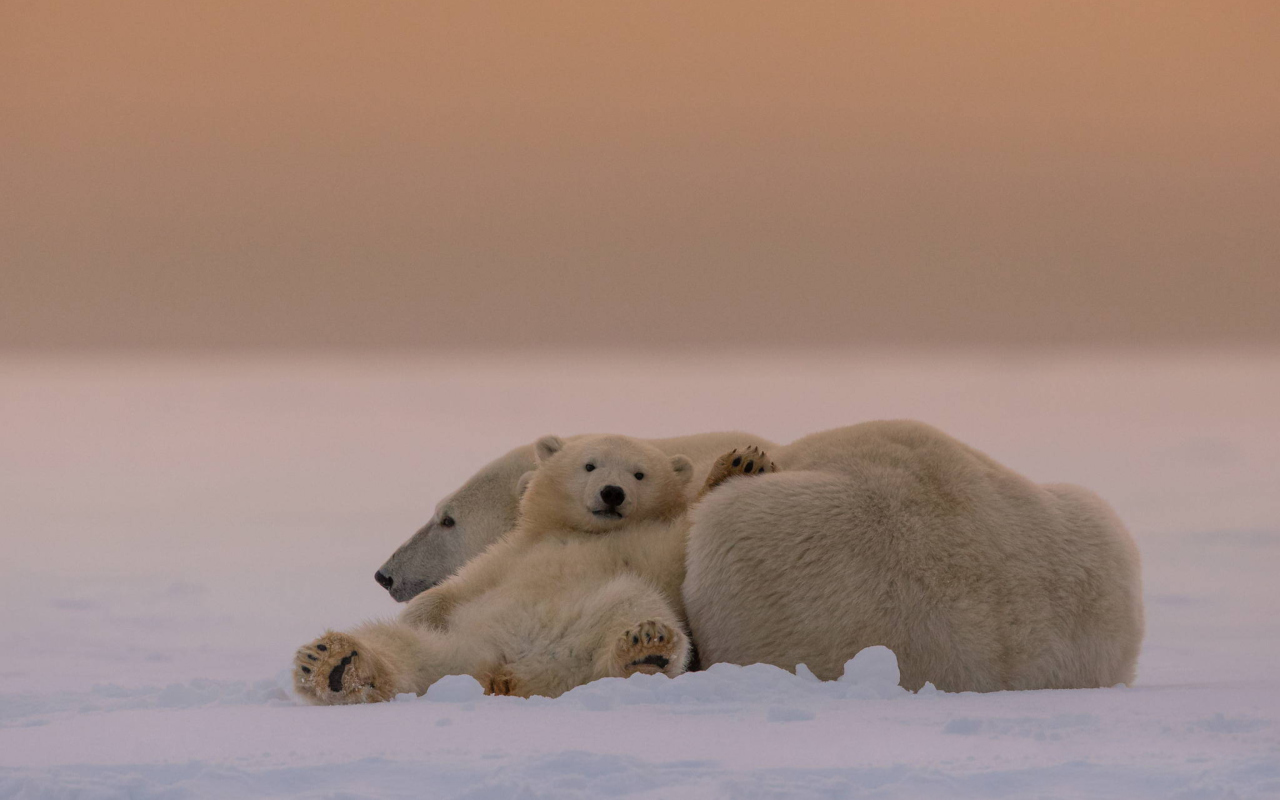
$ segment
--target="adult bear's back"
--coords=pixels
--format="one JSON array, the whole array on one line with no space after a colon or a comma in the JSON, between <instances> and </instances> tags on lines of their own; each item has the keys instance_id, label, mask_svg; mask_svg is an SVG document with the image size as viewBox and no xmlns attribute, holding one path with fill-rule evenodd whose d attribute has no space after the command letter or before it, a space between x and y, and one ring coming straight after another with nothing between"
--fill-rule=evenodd
<instances>
[{"instance_id":1,"label":"adult bear's back","mask_svg":"<svg viewBox=\"0 0 1280 800\"><path fill-rule=\"evenodd\" d=\"M772 663L789 668L804 662L822 678L838 677L845 661L863 647L883 643L898 653L904 687L918 688L926 679L949 691L1113 684L1130 680L1142 627L1136 554L1128 535L1101 501L1081 489L1037 486L986 456L928 426L912 421L866 423L804 437L773 456L783 471L751 482L730 482L704 500L696 511L690 536L685 596L691 627L704 662Z\"/></svg>"}]
</instances>

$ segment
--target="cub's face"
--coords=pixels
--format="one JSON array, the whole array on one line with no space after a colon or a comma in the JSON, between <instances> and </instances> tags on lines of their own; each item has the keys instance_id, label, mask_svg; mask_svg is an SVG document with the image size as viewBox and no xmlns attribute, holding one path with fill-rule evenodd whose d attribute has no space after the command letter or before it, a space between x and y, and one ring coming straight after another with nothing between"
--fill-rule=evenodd
<instances>
[{"instance_id":1,"label":"cub's face","mask_svg":"<svg viewBox=\"0 0 1280 800\"><path fill-rule=\"evenodd\" d=\"M692 463L684 456L670 457L643 442L620 436L590 436L567 445L557 437L543 437L535 446L539 466L530 479L522 504L522 513L539 517L546 522L591 532L604 532L618 527L626 522L666 517L679 513L685 506L685 488L692 475Z\"/></svg>"}]
</instances>

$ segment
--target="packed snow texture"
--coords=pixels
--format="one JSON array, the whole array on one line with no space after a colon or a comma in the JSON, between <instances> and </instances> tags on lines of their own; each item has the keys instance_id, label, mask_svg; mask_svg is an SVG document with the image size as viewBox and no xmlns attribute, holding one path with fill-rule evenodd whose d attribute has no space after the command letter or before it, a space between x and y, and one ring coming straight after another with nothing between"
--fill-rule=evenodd
<instances>
[{"instance_id":1,"label":"packed snow texture","mask_svg":"<svg viewBox=\"0 0 1280 800\"><path fill-rule=\"evenodd\" d=\"M369 797L490 798L661 797L997 797L1238 798L1280 796L1280 590L1280 356L1258 355L885 355L641 358L558 356L332 360L0 361L0 641L0 798ZM832 683L766 666L719 665L672 680L657 675L596 682L555 700L485 697L470 677L449 677L425 695L372 706L314 708L290 697L287 670L293 650L319 633L398 610L371 578L375 569L431 512L434 503L484 462L539 435L611 430L645 437L736 427L783 442L816 430L887 416L928 420L1036 480L1081 482L1103 494L1129 523L1143 553L1148 635L1133 688L984 694L908 693L896 687L896 660L883 647L865 650Z\"/></svg>"}]
</instances>

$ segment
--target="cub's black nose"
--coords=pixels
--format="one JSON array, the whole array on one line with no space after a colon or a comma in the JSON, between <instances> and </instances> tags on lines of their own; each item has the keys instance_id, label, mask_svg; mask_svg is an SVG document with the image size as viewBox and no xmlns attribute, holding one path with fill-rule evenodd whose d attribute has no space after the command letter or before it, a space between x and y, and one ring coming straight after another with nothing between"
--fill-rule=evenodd
<instances>
[{"instance_id":1,"label":"cub's black nose","mask_svg":"<svg viewBox=\"0 0 1280 800\"><path fill-rule=\"evenodd\" d=\"M375 574L375 579L377 583L385 589L390 590L394 583L394 579L379 570Z\"/></svg>"},{"instance_id":2,"label":"cub's black nose","mask_svg":"<svg viewBox=\"0 0 1280 800\"><path fill-rule=\"evenodd\" d=\"M620 505L625 501L626 497L624 490L620 487L615 485L607 485L600 490L600 496L602 501L607 505L611 507L616 507Z\"/></svg>"}]
</instances>

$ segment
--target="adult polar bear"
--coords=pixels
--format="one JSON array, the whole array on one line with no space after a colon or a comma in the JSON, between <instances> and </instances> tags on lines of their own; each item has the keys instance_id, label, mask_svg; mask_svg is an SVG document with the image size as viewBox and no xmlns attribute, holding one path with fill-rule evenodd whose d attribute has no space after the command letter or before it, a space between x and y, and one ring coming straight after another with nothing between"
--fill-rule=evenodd
<instances>
[{"instance_id":1,"label":"adult polar bear","mask_svg":"<svg viewBox=\"0 0 1280 800\"><path fill-rule=\"evenodd\" d=\"M769 663L790 669L802 662L821 678L837 678L845 662L865 646L886 645L898 655L902 685L913 690L930 681L945 691L1097 687L1132 682L1144 628L1138 549L1110 508L1092 492L1069 485L1038 486L979 452L924 424L906 421L879 421L818 433L782 447L741 435L729 447L754 444L767 450L780 471L751 481L729 481L705 498L691 518L683 591L690 631L703 663ZM491 509L517 503L519 474L533 466L520 449L496 461L441 505L434 520L383 567L380 578L428 588L438 571L442 579L506 531ZM434 552L457 560L432 566L436 573L402 568L436 527L487 507L491 526L482 534L473 526L465 547L437 545ZM691 455L697 467L705 470L726 442L718 438L703 461Z\"/></svg>"}]
</instances>

